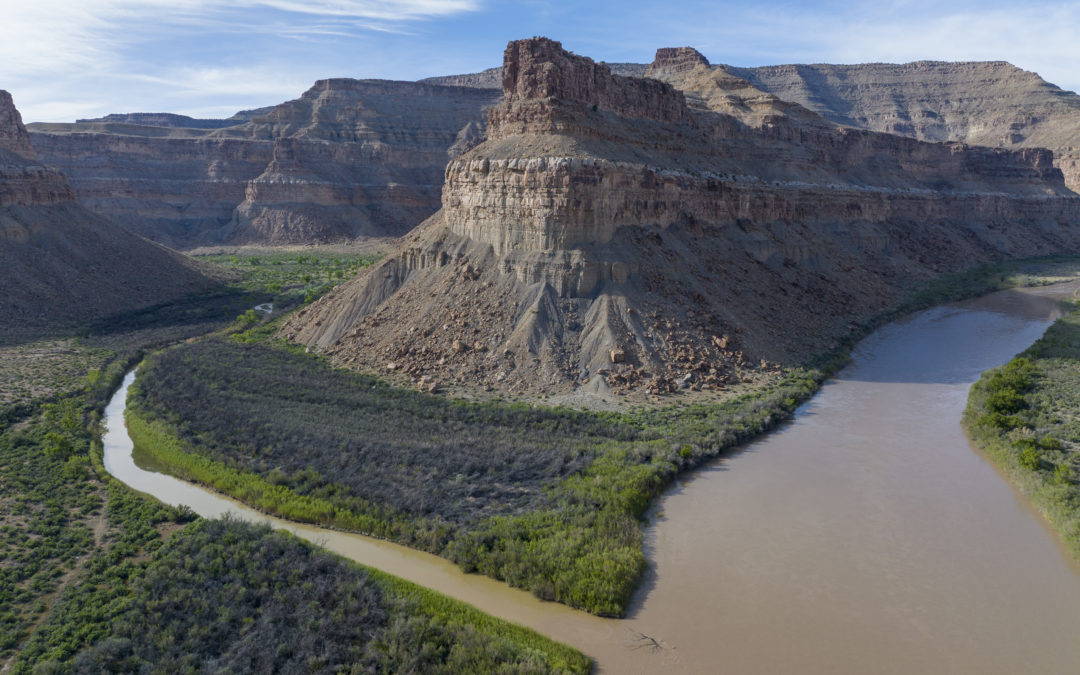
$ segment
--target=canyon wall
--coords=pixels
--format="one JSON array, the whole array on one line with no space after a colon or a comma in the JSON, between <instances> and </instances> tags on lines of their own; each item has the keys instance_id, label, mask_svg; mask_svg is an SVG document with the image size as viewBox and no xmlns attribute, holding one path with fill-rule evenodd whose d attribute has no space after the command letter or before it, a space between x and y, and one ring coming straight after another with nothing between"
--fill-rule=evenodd
<instances>
[{"instance_id":1,"label":"canyon wall","mask_svg":"<svg viewBox=\"0 0 1080 675\"><path fill-rule=\"evenodd\" d=\"M320 80L300 98L271 108L241 113L228 120L199 120L164 114L113 115L72 124L30 124L31 140L44 161L68 173L80 203L151 239L182 248L221 243L287 244L341 242L360 237L400 236L438 209L443 169L448 158L473 146L483 134L484 110L498 99L498 91L374 80Z\"/></svg>"},{"instance_id":2,"label":"canyon wall","mask_svg":"<svg viewBox=\"0 0 1080 675\"><path fill-rule=\"evenodd\" d=\"M565 52L559 43L541 38L510 43L504 56L502 102L489 111L487 141L446 165L441 211L404 239L398 252L296 315L282 331L290 338L323 350L340 364L405 374L418 382L531 393L640 393L723 388L821 352L847 333L853 322L866 319L932 276L988 261L1080 249L1080 199L1068 189L1048 150L1007 150L936 143L838 126L813 112L760 90L687 49L661 50L647 80L620 76L591 60Z\"/></svg>"},{"instance_id":3,"label":"canyon wall","mask_svg":"<svg viewBox=\"0 0 1080 675\"><path fill-rule=\"evenodd\" d=\"M220 279L217 271L124 230L75 202L75 192L63 173L38 161L29 142L29 137L9 93L0 90L0 318L0 339L12 339L14 335L109 315L206 289Z\"/></svg>"},{"instance_id":4,"label":"canyon wall","mask_svg":"<svg viewBox=\"0 0 1080 675\"><path fill-rule=\"evenodd\" d=\"M794 103L836 124L911 137L923 141L955 142L1006 148L1046 147L1055 152L1055 165L1062 170L1068 187L1080 192L1080 96L1043 80L1040 76L1005 62L939 62L923 61L903 64L795 64L757 67L713 66L762 95L774 95L778 101ZM612 73L654 77L689 70L709 62L693 48L661 48L652 64L612 64ZM432 82L459 83L464 86L499 87L503 69L495 68L476 74L431 78Z\"/></svg>"},{"instance_id":5,"label":"canyon wall","mask_svg":"<svg viewBox=\"0 0 1080 675\"><path fill-rule=\"evenodd\" d=\"M723 67L728 71L785 100L798 103L836 123L902 135L929 141L953 141L1007 148L1044 147L1052 149L1070 187L1080 191L1080 96L1042 80L1036 73L1023 70L1005 62L920 62L902 64L812 65L784 65L753 68Z\"/></svg>"}]
</instances>

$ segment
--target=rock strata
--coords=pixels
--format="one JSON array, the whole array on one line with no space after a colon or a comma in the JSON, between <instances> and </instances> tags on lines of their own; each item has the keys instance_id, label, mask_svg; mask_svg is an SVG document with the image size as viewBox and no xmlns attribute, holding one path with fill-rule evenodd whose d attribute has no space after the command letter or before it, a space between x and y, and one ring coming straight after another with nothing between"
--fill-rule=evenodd
<instances>
[{"instance_id":1,"label":"rock strata","mask_svg":"<svg viewBox=\"0 0 1080 675\"><path fill-rule=\"evenodd\" d=\"M649 66L646 75L651 76L661 72L674 73L688 71L700 66L710 67L709 61L705 56L692 47L677 47L675 48L661 48L656 51L654 60Z\"/></svg>"},{"instance_id":2,"label":"rock strata","mask_svg":"<svg viewBox=\"0 0 1080 675\"><path fill-rule=\"evenodd\" d=\"M1051 148L1070 188L1080 191L1080 96L1047 83L1043 78L1005 62L941 62L923 61L903 64L811 65L785 65L754 68L723 67L756 86L785 100L801 104L836 123L934 141L954 141L1005 148L1044 147Z\"/></svg>"},{"instance_id":3,"label":"rock strata","mask_svg":"<svg viewBox=\"0 0 1080 675\"><path fill-rule=\"evenodd\" d=\"M34 152L29 136L18 111L14 105L11 95L5 91L0 91L0 150L5 150L27 159L34 159Z\"/></svg>"},{"instance_id":4,"label":"rock strata","mask_svg":"<svg viewBox=\"0 0 1080 675\"><path fill-rule=\"evenodd\" d=\"M701 66L727 73L730 88L755 91L756 102L743 95L738 97L746 106L763 105L771 98L774 103L793 103L839 125L902 135L926 141L957 142L1003 148L1045 147L1055 151L1055 165L1062 170L1068 187L1080 192L1080 95L1060 89L1033 73L1004 62L918 62L903 64L801 64L746 68L727 65L710 66L707 59L691 47L661 48L652 64L611 64L616 74L668 78ZM501 67L479 73L430 79L434 81L480 87L499 87L501 80Z\"/></svg>"},{"instance_id":5,"label":"rock strata","mask_svg":"<svg viewBox=\"0 0 1080 675\"><path fill-rule=\"evenodd\" d=\"M1078 249L1080 204L1044 149L1007 150L932 143L838 126L796 104L787 103L683 50L665 50L650 70L667 82L618 77L591 60L565 53L556 41L537 39L510 43L504 56L503 101L490 110L487 140L447 165L441 211L404 239L399 251L295 316L283 332L351 367L383 370L393 364L395 374L456 386L538 394L577 391L655 396L678 389L720 389L783 364L794 364L829 347L856 322L881 310L923 279L990 260Z\"/></svg>"},{"instance_id":6,"label":"rock strata","mask_svg":"<svg viewBox=\"0 0 1080 675\"><path fill-rule=\"evenodd\" d=\"M284 244L338 242L360 237L400 236L438 209L443 169L448 158L473 147L483 135L484 112L501 94L481 89L374 80L321 80L299 98L268 109L241 113L228 120L200 120L165 114L114 115L72 124L31 124L31 139L44 160L68 172L80 203L152 239L178 247L220 243Z\"/></svg>"},{"instance_id":7,"label":"rock strata","mask_svg":"<svg viewBox=\"0 0 1080 675\"><path fill-rule=\"evenodd\" d=\"M210 268L135 235L76 204L75 194L63 173L37 161L20 116L8 93L0 90L0 314L3 318L0 339L9 339L14 332L95 318L170 299L209 287L218 280Z\"/></svg>"}]
</instances>

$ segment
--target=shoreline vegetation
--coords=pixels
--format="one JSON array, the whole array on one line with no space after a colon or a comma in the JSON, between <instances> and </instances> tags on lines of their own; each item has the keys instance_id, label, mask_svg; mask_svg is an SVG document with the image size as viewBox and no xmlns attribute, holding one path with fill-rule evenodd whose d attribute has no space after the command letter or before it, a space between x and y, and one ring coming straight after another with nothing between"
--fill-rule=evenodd
<instances>
[{"instance_id":1,"label":"shoreline vegetation","mask_svg":"<svg viewBox=\"0 0 1080 675\"><path fill-rule=\"evenodd\" d=\"M30 389L4 402L0 413L0 559L0 669L17 674L56 672L219 671L301 670L313 672L589 672L592 662L580 652L434 592L330 554L291 535L226 519L202 520L187 509L167 507L112 478L102 466L102 420L105 405L119 387L124 375L148 353L229 327L239 313L270 295L248 283L115 317L77 330L58 325L43 337L5 334L0 351L36 349L32 340L66 340L54 353L56 365ZM282 290L300 301L312 288L321 289L342 265L318 263L332 272ZM23 361L3 358L0 374L16 380ZM292 267L298 275L312 264L310 255Z\"/></svg>"},{"instance_id":2,"label":"shoreline vegetation","mask_svg":"<svg viewBox=\"0 0 1080 675\"><path fill-rule=\"evenodd\" d=\"M647 566L642 549L642 520L650 503L681 473L728 452L789 419L847 359L852 345L879 326L920 309L1004 289L1073 279L1080 268L1078 259L1058 257L985 266L937 279L893 309L854 329L835 349L802 368L790 368L763 389L722 402L637 409L627 412L584 412L498 401L466 402L393 388L374 377L331 368L324 360L274 338L273 322L237 324L231 337L217 336L151 356L132 389L128 415L137 445L177 473L281 517L383 537L445 556L469 572L480 572L543 597L604 616L623 616ZM501 439L491 448L504 460L521 443L534 448L537 429L558 449L545 464L502 471L501 462L477 462L475 435ZM314 403L332 419L341 422L364 410L383 420L407 419L402 428L382 430L369 421L356 448L348 436L320 436L310 405ZM376 490L345 471L352 461L390 457L374 478L384 484ZM422 419L435 419L423 439L395 443L385 435L407 438ZM433 455L446 463L421 462L422 470L409 471L413 458ZM397 498L408 493L424 495L422 504ZM231 377L221 364L231 364L245 375ZM480 503L480 517L471 517L467 505ZM252 405L262 413L254 416L237 413ZM345 391L363 392L361 399L339 395ZM493 496L483 487L494 483L500 487ZM200 395L185 398L194 386Z\"/></svg>"},{"instance_id":3,"label":"shoreline vegetation","mask_svg":"<svg viewBox=\"0 0 1080 675\"><path fill-rule=\"evenodd\" d=\"M1080 561L1080 304L1075 299L1068 308L1033 345L1003 366L986 371L971 389L963 420L970 438L1024 493L1053 526L1075 559Z\"/></svg>"}]
</instances>

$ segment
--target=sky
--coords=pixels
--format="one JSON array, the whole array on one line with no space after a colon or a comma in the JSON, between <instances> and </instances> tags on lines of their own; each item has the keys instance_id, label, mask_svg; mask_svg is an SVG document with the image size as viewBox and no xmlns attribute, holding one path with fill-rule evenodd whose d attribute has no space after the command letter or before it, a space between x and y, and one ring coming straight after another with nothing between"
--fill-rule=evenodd
<instances>
[{"instance_id":1,"label":"sky","mask_svg":"<svg viewBox=\"0 0 1080 675\"><path fill-rule=\"evenodd\" d=\"M332 77L406 79L477 71L499 65L507 41L541 35L561 41L566 49L599 61L648 63L658 47L693 45L714 63L750 66L789 63L907 62L917 60L1006 60L1068 90L1080 90L1080 0L1057 2L998 0L960 0L731 1L725 0L546 2L523 0L0 0L0 88L10 91L25 120L61 122L122 112L171 112L200 117L227 117L240 110L272 105L298 97L317 80Z\"/></svg>"}]
</instances>

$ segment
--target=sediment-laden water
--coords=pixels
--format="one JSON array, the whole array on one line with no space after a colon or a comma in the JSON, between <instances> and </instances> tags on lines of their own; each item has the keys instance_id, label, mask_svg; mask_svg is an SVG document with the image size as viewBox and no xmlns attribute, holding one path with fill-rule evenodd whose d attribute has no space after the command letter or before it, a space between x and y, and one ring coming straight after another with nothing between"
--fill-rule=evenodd
<instances>
[{"instance_id":1,"label":"sediment-laden water","mask_svg":"<svg viewBox=\"0 0 1080 675\"><path fill-rule=\"evenodd\" d=\"M601 619L529 596L488 578L463 574L446 560L377 540L269 519L219 495L136 465L121 417L130 375L107 409L106 468L132 487L172 504L186 504L205 517L231 511L244 518L270 521L360 562L407 578L581 648L607 672L816 673L1080 673L1080 571L1043 520L967 440L959 421L969 387L984 369L1003 363L1037 339L1057 313L1053 297L1072 292L1074 286L997 293L975 301L929 310L881 329L858 346L852 362L796 413L795 421L738 452L683 477L657 504L645 541L651 569L626 621Z\"/></svg>"}]
</instances>

